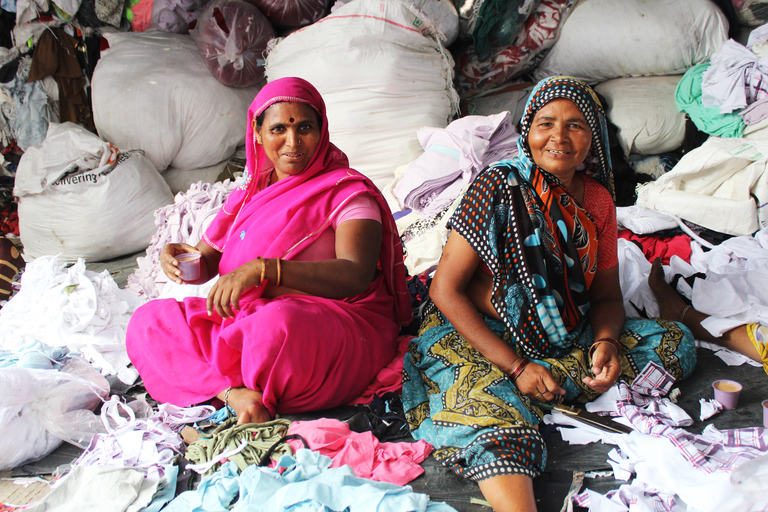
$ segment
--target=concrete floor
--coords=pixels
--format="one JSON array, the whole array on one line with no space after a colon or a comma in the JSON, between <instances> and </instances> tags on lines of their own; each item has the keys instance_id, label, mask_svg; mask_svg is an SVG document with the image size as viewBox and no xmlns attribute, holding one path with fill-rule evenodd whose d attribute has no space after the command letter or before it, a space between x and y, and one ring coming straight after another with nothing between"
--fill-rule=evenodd
<instances>
[{"instance_id":1,"label":"concrete floor","mask_svg":"<svg viewBox=\"0 0 768 512\"><path fill-rule=\"evenodd\" d=\"M761 368L746 366L729 367L707 349L699 349L697 366L692 377L680 384L681 395L678 403L695 421L687 430L698 434L711 422L719 429L762 426L761 400L768 399L768 377ZM598 444L571 446L563 442L556 429L546 435L549 457L547 471L535 481L535 491L540 511L559 511L574 478L579 478L581 473L611 469L607 462L607 454L614 446ZM488 512L488 508L482 505L482 496L476 484L457 476L430 457L423 465L425 473L411 483L414 491L428 494L433 501L445 501L460 512ZM49 489L42 482L27 486L16 485L12 479L34 475L49 477L57 467L71 463L80 453L79 449L65 443L42 461L0 473L0 503L19 505L39 500ZM736 410L723 412L704 422L699 420L699 398L713 398L712 381L725 378L736 380L745 385ZM98 272L108 269L120 288L124 287L128 277L136 269L136 258L144 254L136 254L106 262L89 263L86 268ZM309 419L324 415L344 420L355 412L350 406L319 413L289 416L288 419ZM616 488L622 483L608 478L585 478L584 486L603 493Z\"/></svg>"}]
</instances>

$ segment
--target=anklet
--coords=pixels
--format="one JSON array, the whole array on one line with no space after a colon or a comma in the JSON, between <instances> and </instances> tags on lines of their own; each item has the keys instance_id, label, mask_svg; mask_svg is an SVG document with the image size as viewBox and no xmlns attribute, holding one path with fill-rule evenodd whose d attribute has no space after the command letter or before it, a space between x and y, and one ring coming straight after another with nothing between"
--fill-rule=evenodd
<instances>
[{"instance_id":1,"label":"anklet","mask_svg":"<svg viewBox=\"0 0 768 512\"><path fill-rule=\"evenodd\" d=\"M679 318L678 322L680 323L684 323L684 318L689 309L693 308L692 307L691 305L686 305L684 309L682 311Z\"/></svg>"}]
</instances>

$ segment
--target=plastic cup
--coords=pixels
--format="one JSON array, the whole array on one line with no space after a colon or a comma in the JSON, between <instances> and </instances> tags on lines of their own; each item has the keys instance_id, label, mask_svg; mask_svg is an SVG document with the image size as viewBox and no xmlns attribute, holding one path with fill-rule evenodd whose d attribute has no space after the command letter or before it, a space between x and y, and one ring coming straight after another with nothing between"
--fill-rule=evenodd
<instances>
[{"instance_id":1,"label":"plastic cup","mask_svg":"<svg viewBox=\"0 0 768 512\"><path fill-rule=\"evenodd\" d=\"M201 253L184 253L178 255L175 257L178 262L178 267L181 272L180 278L185 281L192 281L196 280L200 277Z\"/></svg>"},{"instance_id":2,"label":"plastic cup","mask_svg":"<svg viewBox=\"0 0 768 512\"><path fill-rule=\"evenodd\" d=\"M714 398L723 405L726 410L732 410L737 406L739 395L742 389L742 385L736 381L730 380L717 380L712 384L714 391Z\"/></svg>"},{"instance_id":3,"label":"plastic cup","mask_svg":"<svg viewBox=\"0 0 768 512\"><path fill-rule=\"evenodd\" d=\"M763 400L762 402L763 414L763 426L768 429L768 400Z\"/></svg>"}]
</instances>

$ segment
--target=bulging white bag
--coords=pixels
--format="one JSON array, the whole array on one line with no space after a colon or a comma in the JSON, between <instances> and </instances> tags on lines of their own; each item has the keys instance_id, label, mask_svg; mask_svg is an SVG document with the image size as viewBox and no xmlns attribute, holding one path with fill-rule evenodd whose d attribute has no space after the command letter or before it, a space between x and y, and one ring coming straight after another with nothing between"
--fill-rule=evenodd
<instances>
[{"instance_id":1,"label":"bulging white bag","mask_svg":"<svg viewBox=\"0 0 768 512\"><path fill-rule=\"evenodd\" d=\"M141 149L160 173L170 166L181 169L193 169L211 166L231 157L237 147L244 144L247 109L260 88L256 86L237 88L223 85L211 74L191 36L154 31L141 33L129 32L105 33L110 48L102 53L93 74L92 97L95 124L100 136L123 150Z\"/></svg>"},{"instance_id":2,"label":"bulging white bag","mask_svg":"<svg viewBox=\"0 0 768 512\"><path fill-rule=\"evenodd\" d=\"M80 357L71 357L61 370L36 370L24 368L0 368L0 470L12 469L45 457L65 440L84 449L89 444L94 434L106 431L99 418L92 412L97 404L108 395L110 387L106 379L88 363Z\"/></svg>"},{"instance_id":3,"label":"bulging white bag","mask_svg":"<svg viewBox=\"0 0 768 512\"><path fill-rule=\"evenodd\" d=\"M394 168L411 161L423 152L415 132L422 126L445 127L458 107L458 96L453 86L453 60L436 38L434 24L412 5L401 0L355 0L315 23L289 35L272 46L268 54L265 73L269 81L288 76L298 76L311 82L321 93L327 106L331 141L347 154L352 167L369 177L381 189L394 178Z\"/></svg>"},{"instance_id":4,"label":"bulging white bag","mask_svg":"<svg viewBox=\"0 0 768 512\"><path fill-rule=\"evenodd\" d=\"M29 148L22 157L17 170L14 193L18 200L19 230L26 260L59 253L64 260L73 261L80 257L90 261L105 260L139 251L147 247L154 233L154 210L173 202L173 197L167 184L152 164L139 152L120 153L117 148L76 124L70 123L51 123L42 146Z\"/></svg>"},{"instance_id":5,"label":"bulging white bag","mask_svg":"<svg viewBox=\"0 0 768 512\"><path fill-rule=\"evenodd\" d=\"M618 129L618 138L624 154L655 155L675 150L682 145L685 135L685 113L678 111L675 101L675 92L682 75L656 76L619 78L600 83L594 87L595 91L606 98L606 116Z\"/></svg>"},{"instance_id":6,"label":"bulging white bag","mask_svg":"<svg viewBox=\"0 0 768 512\"><path fill-rule=\"evenodd\" d=\"M711 0L586 0L576 6L564 24L558 40L549 53L534 71L534 76L539 79L554 75L569 75L593 83L620 77L681 74L694 65L704 62L728 39L728 21L718 7Z\"/></svg>"}]
</instances>

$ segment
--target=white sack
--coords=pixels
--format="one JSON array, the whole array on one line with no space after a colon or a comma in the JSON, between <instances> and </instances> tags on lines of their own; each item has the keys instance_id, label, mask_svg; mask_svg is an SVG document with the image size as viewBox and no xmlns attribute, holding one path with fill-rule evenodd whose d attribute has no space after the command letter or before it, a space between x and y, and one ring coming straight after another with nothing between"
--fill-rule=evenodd
<instances>
[{"instance_id":1,"label":"white sack","mask_svg":"<svg viewBox=\"0 0 768 512\"><path fill-rule=\"evenodd\" d=\"M143 33L129 32L105 33L110 48L102 53L93 75L92 98L95 125L101 137L124 150L141 149L160 172L171 166L185 170L210 166L229 158L238 146L244 144L247 110L260 87L233 88L223 85L211 74L196 45L189 35L152 31Z\"/></svg>"},{"instance_id":2,"label":"white sack","mask_svg":"<svg viewBox=\"0 0 768 512\"><path fill-rule=\"evenodd\" d=\"M14 195L19 198L18 211L20 236L24 249L24 258L28 261L44 255L60 254L63 259L70 261L82 258L92 261L106 260L145 249L154 233L153 210L174 201L169 187L149 160L138 152L119 153L118 149L74 123L51 123L45 140L41 146L28 149L21 158L17 171Z\"/></svg>"},{"instance_id":3,"label":"white sack","mask_svg":"<svg viewBox=\"0 0 768 512\"><path fill-rule=\"evenodd\" d=\"M728 138L710 137L702 145L686 154L671 171L655 181L639 186L637 204L651 209L667 212L715 231L735 235L750 235L768 225L768 174L766 170L768 163L768 140L751 140L740 138Z\"/></svg>"},{"instance_id":4,"label":"white sack","mask_svg":"<svg viewBox=\"0 0 768 512\"><path fill-rule=\"evenodd\" d=\"M59 370L39 370L23 368L0 368L0 470L12 469L37 460L47 455L64 441L86 448L95 433L105 431L99 417L91 412L108 393L110 388L107 380L81 358L73 357Z\"/></svg>"},{"instance_id":5,"label":"white sack","mask_svg":"<svg viewBox=\"0 0 768 512\"><path fill-rule=\"evenodd\" d=\"M586 0L575 7L562 28L559 40L534 72L534 76L539 79L554 75L568 75L580 78L591 84L619 77L681 74L694 65L704 62L728 39L728 21L718 7L709 0Z\"/></svg>"},{"instance_id":6,"label":"white sack","mask_svg":"<svg viewBox=\"0 0 768 512\"><path fill-rule=\"evenodd\" d=\"M321 93L327 106L331 141L347 154L352 167L369 177L380 189L393 179L394 168L411 161L423 152L415 131L422 126L445 127L451 116L458 108L458 97L453 86L453 60L440 44L429 33L435 26L411 5L400 0L355 0L314 24L291 34L277 43L268 53L265 73L269 81L288 76L298 76L311 82Z\"/></svg>"},{"instance_id":7,"label":"white sack","mask_svg":"<svg viewBox=\"0 0 768 512\"><path fill-rule=\"evenodd\" d=\"M681 75L619 78L600 83L593 89L607 99L606 115L613 124L617 126L619 142L625 154L656 155L675 150L682 145L685 135L685 114L677 109L675 101L675 93L677 85L681 79Z\"/></svg>"},{"instance_id":8,"label":"white sack","mask_svg":"<svg viewBox=\"0 0 768 512\"><path fill-rule=\"evenodd\" d=\"M451 45L457 38L459 34L459 14L452 0L407 0L413 5L422 12L436 24L442 34L441 41L446 47ZM353 0L336 0L331 9L332 13Z\"/></svg>"}]
</instances>

